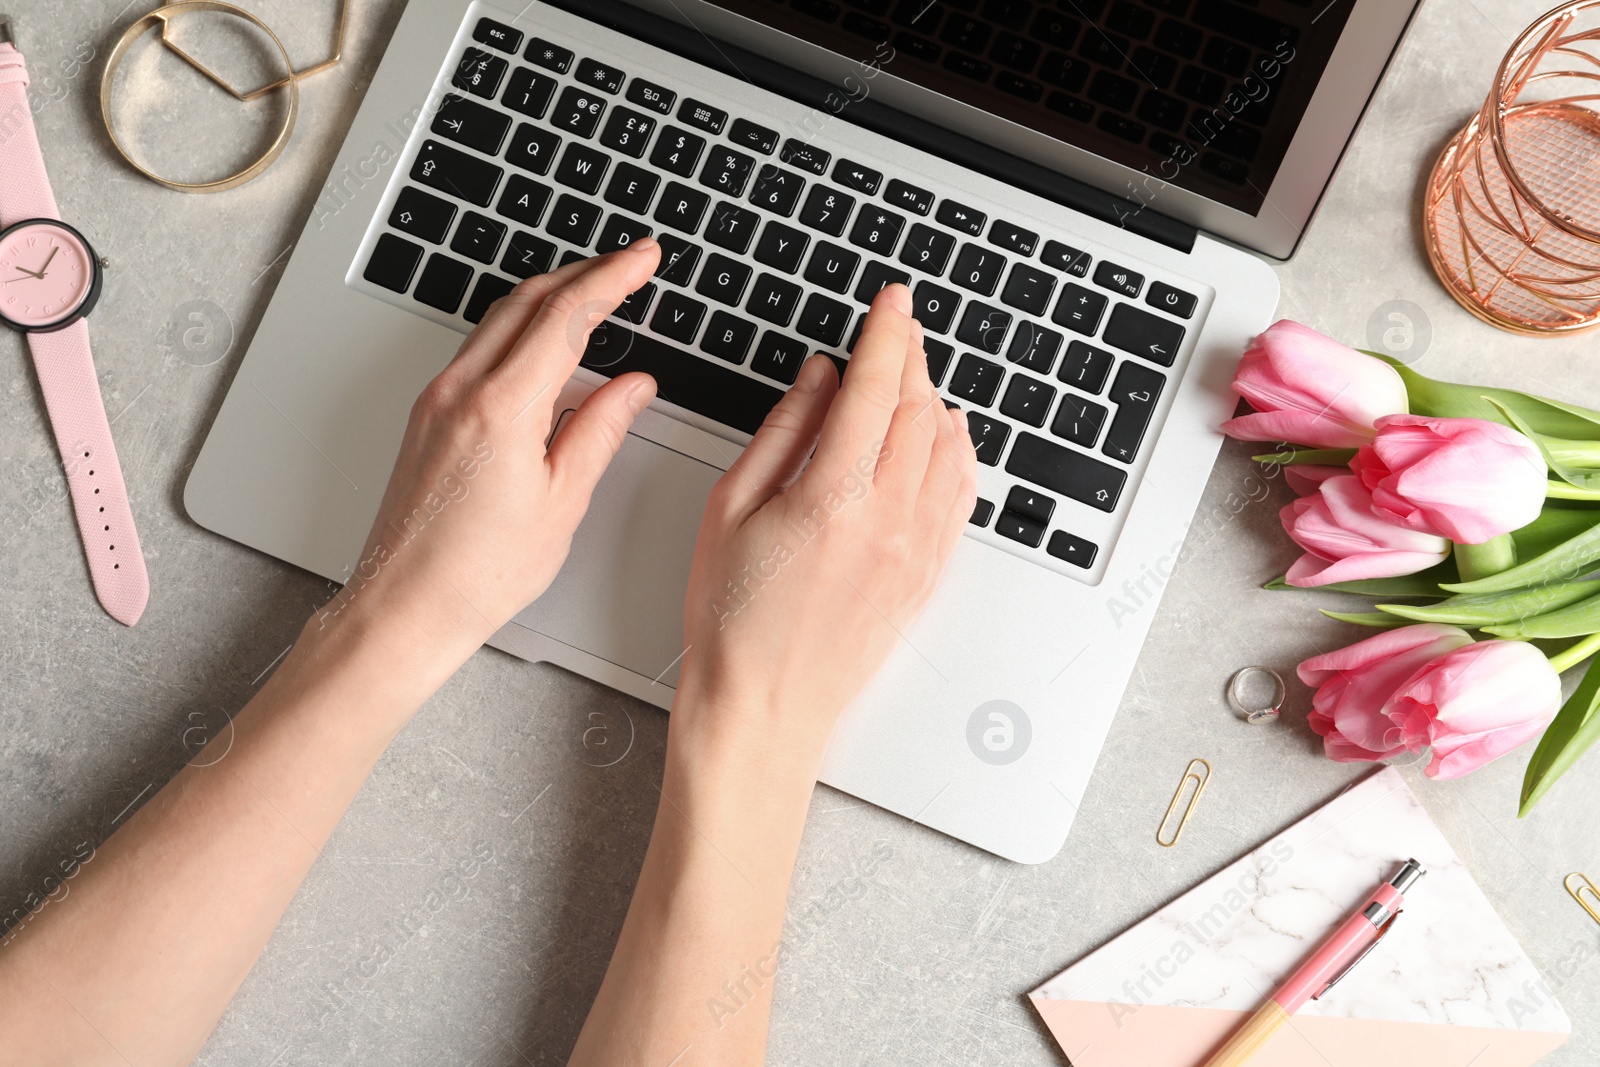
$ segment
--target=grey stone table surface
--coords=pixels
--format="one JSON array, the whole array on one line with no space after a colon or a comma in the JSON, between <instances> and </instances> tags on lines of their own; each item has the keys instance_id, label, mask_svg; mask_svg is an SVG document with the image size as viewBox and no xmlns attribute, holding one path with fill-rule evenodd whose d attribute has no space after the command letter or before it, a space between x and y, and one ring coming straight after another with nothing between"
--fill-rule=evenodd
<instances>
[{"instance_id":1,"label":"grey stone table surface","mask_svg":"<svg viewBox=\"0 0 1600 1067\"><path fill-rule=\"evenodd\" d=\"M251 695L331 588L323 581L199 529L181 508L181 486L297 236L323 194L323 179L402 7L400 0L353 0L345 64L304 84L302 121L284 158L262 180L220 196L181 196L141 180L115 159L98 118L99 68L122 26L153 4L139 0L10 0L35 74L32 101L62 208L113 262L93 331L100 377L148 555L154 596L138 627L120 628L93 601L32 368L17 336L0 337L0 915L11 913L61 859L107 835ZM1204 511L1227 516L1173 576L1068 844L1052 862L1026 867L999 860L824 787L813 804L792 896L792 964L779 976L769 1061L775 1064L1064 1064L1023 993L1368 772L1325 760L1303 717L1310 695L1296 683L1283 722L1251 728L1231 716L1222 697L1227 676L1246 663L1289 669L1303 657L1359 635L1315 614L1320 598L1260 591L1294 556L1276 521L1288 490L1261 481L1245 447L1229 444L1211 478ZM428 704L379 764L198 1061L210 1067L295 1064L556 1064L564 1061L607 962L648 837L663 757L666 718L654 709L560 671L481 651ZM1442 144L1481 101L1500 55L1549 0L1428 0L1296 257L1281 266L1283 315L1360 344L1376 311L1394 299L1415 304L1432 337L1418 367L1436 376L1521 387L1600 406L1595 337L1536 342L1491 331L1454 305L1431 275L1419 241L1420 186ZM1514 818L1525 749L1460 782L1432 783L1412 767L1405 775L1544 973L1576 1024L1572 1040L1546 1062L1568 1067L1600 1060L1600 929L1561 890L1568 871L1600 871L1600 756L1581 763L1529 819ZM270 125L270 103L242 130L232 106L169 57L145 50L119 109L151 158L199 170L248 150ZM297 64L320 59L334 33L333 0L242 0L278 29ZM1158 849L1152 831L1185 762L1210 757L1216 778L1179 848ZM464 895L445 874L475 856ZM243 79L260 56L233 55Z\"/></svg>"}]
</instances>

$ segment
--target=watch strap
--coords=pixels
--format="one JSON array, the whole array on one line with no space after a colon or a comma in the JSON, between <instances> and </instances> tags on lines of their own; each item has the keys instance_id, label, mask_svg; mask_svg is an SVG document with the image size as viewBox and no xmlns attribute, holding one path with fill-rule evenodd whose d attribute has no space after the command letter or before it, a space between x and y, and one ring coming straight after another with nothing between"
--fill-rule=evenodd
<instances>
[{"instance_id":1,"label":"watch strap","mask_svg":"<svg viewBox=\"0 0 1600 1067\"><path fill-rule=\"evenodd\" d=\"M113 618L130 626L140 618L149 598L148 578L92 357L87 323L81 320L61 330L27 335L45 403L61 457L92 579L100 603ZM10 42L0 43L0 226L36 218L60 221L58 207L52 191L26 95L28 80L24 59Z\"/></svg>"}]
</instances>

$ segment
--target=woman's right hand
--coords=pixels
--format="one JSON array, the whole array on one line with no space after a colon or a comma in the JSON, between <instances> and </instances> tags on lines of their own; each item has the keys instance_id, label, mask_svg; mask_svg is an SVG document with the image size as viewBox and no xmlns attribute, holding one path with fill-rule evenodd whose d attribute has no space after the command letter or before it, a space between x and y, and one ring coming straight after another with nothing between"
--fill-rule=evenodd
<instances>
[{"instance_id":1,"label":"woman's right hand","mask_svg":"<svg viewBox=\"0 0 1600 1067\"><path fill-rule=\"evenodd\" d=\"M841 386L830 359L815 355L710 497L698 538L685 609L686 651L672 721L672 730L702 756L727 755L770 769L779 766L813 781L838 715L884 663L903 631L930 597L976 503L976 458L962 411L947 409L931 383L908 288L896 284L878 294Z\"/></svg>"}]
</instances>

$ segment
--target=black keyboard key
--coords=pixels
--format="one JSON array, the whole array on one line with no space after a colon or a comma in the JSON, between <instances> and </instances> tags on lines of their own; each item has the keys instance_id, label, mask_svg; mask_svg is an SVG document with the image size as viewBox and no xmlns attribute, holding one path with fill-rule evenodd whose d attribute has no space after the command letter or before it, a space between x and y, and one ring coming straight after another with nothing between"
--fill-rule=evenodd
<instances>
[{"instance_id":1,"label":"black keyboard key","mask_svg":"<svg viewBox=\"0 0 1600 1067\"><path fill-rule=\"evenodd\" d=\"M455 196L481 207L488 207L504 173L499 166L433 140L424 140L409 175L413 181Z\"/></svg>"},{"instance_id":2,"label":"black keyboard key","mask_svg":"<svg viewBox=\"0 0 1600 1067\"><path fill-rule=\"evenodd\" d=\"M757 278L745 308L752 314L778 326L787 326L792 320L803 292L800 286L768 273L763 273Z\"/></svg>"},{"instance_id":3,"label":"black keyboard key","mask_svg":"<svg viewBox=\"0 0 1600 1067\"><path fill-rule=\"evenodd\" d=\"M434 253L430 257L419 279L413 295L416 300L448 314L454 314L460 306L475 272L470 266L439 253Z\"/></svg>"},{"instance_id":4,"label":"black keyboard key","mask_svg":"<svg viewBox=\"0 0 1600 1067\"><path fill-rule=\"evenodd\" d=\"M1030 433L1020 433L1006 466L1007 472L1021 479L1105 512L1114 511L1127 481L1127 473L1100 460L1072 450Z\"/></svg>"},{"instance_id":5,"label":"black keyboard key","mask_svg":"<svg viewBox=\"0 0 1600 1067\"><path fill-rule=\"evenodd\" d=\"M486 17L479 20L473 32L473 39L480 43L505 53L515 55L520 47L524 36L522 32L495 20Z\"/></svg>"},{"instance_id":6,"label":"black keyboard key","mask_svg":"<svg viewBox=\"0 0 1600 1067\"><path fill-rule=\"evenodd\" d=\"M700 345L702 351L733 364L743 364L757 331L757 325L720 310L713 313Z\"/></svg>"},{"instance_id":7,"label":"black keyboard key","mask_svg":"<svg viewBox=\"0 0 1600 1067\"><path fill-rule=\"evenodd\" d=\"M1091 100L1115 111L1124 112L1131 110L1139 94L1139 83L1109 71L1102 70L1096 73L1090 84L1088 95Z\"/></svg>"},{"instance_id":8,"label":"black keyboard key","mask_svg":"<svg viewBox=\"0 0 1600 1067\"><path fill-rule=\"evenodd\" d=\"M1087 336L1094 336L1109 300L1103 295L1076 284L1067 284L1052 316L1055 323Z\"/></svg>"},{"instance_id":9,"label":"black keyboard key","mask_svg":"<svg viewBox=\"0 0 1600 1067\"><path fill-rule=\"evenodd\" d=\"M666 126L651 157L651 165L686 178L692 176L706 143L703 138L673 126Z\"/></svg>"},{"instance_id":10,"label":"black keyboard key","mask_svg":"<svg viewBox=\"0 0 1600 1067\"><path fill-rule=\"evenodd\" d=\"M507 230L505 225L480 213L468 211L463 217L450 246L452 251L485 264L491 263L495 260Z\"/></svg>"},{"instance_id":11,"label":"black keyboard key","mask_svg":"<svg viewBox=\"0 0 1600 1067\"><path fill-rule=\"evenodd\" d=\"M988 82L993 74L993 67L989 64L962 53L952 51L946 54L944 65L945 69L979 82Z\"/></svg>"},{"instance_id":12,"label":"black keyboard key","mask_svg":"<svg viewBox=\"0 0 1600 1067\"><path fill-rule=\"evenodd\" d=\"M825 174L831 158L829 153L807 143L791 138L784 143L780 156L781 161L785 164L820 176Z\"/></svg>"},{"instance_id":13,"label":"black keyboard key","mask_svg":"<svg viewBox=\"0 0 1600 1067\"><path fill-rule=\"evenodd\" d=\"M638 333L610 320L596 329L582 364L611 377L637 370L651 375L657 383L659 398L746 433L754 433L783 394L781 390L698 355L682 351L644 333Z\"/></svg>"},{"instance_id":14,"label":"black keyboard key","mask_svg":"<svg viewBox=\"0 0 1600 1067\"><path fill-rule=\"evenodd\" d=\"M1172 366L1185 335L1185 327L1166 319L1160 318L1132 305L1120 303L1113 311L1102 338L1109 345L1163 366Z\"/></svg>"},{"instance_id":15,"label":"black keyboard key","mask_svg":"<svg viewBox=\"0 0 1600 1067\"><path fill-rule=\"evenodd\" d=\"M1103 454L1130 464L1136 456L1151 421L1166 380L1158 371L1126 361L1119 369L1109 394L1117 409L1102 449Z\"/></svg>"},{"instance_id":16,"label":"black keyboard key","mask_svg":"<svg viewBox=\"0 0 1600 1067\"><path fill-rule=\"evenodd\" d=\"M524 279L549 272L555 260L557 246L544 239L522 231L516 231L512 235L500 265L501 270L519 279Z\"/></svg>"},{"instance_id":17,"label":"black keyboard key","mask_svg":"<svg viewBox=\"0 0 1600 1067\"><path fill-rule=\"evenodd\" d=\"M708 242L739 254L745 253L749 248L760 222L760 217L754 212L723 200L714 209L704 236Z\"/></svg>"},{"instance_id":18,"label":"black keyboard key","mask_svg":"<svg viewBox=\"0 0 1600 1067\"><path fill-rule=\"evenodd\" d=\"M1074 341L1069 345L1058 375L1059 380L1091 395L1099 394L1104 387L1114 361L1113 354L1079 341Z\"/></svg>"},{"instance_id":19,"label":"black keyboard key","mask_svg":"<svg viewBox=\"0 0 1600 1067\"><path fill-rule=\"evenodd\" d=\"M742 196L754 167L755 160L751 156L720 146L712 147L700 176L700 184L734 198Z\"/></svg>"},{"instance_id":20,"label":"black keyboard key","mask_svg":"<svg viewBox=\"0 0 1600 1067\"><path fill-rule=\"evenodd\" d=\"M545 228L547 232L580 248L588 244L603 213L598 205L570 194L562 194L557 201Z\"/></svg>"},{"instance_id":21,"label":"black keyboard key","mask_svg":"<svg viewBox=\"0 0 1600 1067\"><path fill-rule=\"evenodd\" d=\"M1004 220L996 219L990 229L988 238L991 243L1024 256L1032 256L1037 248L1040 239L1038 234Z\"/></svg>"},{"instance_id":22,"label":"black keyboard key","mask_svg":"<svg viewBox=\"0 0 1600 1067\"><path fill-rule=\"evenodd\" d=\"M741 118L733 122L728 135L730 142L764 155L771 155L777 148L779 135L776 131Z\"/></svg>"},{"instance_id":23,"label":"black keyboard key","mask_svg":"<svg viewBox=\"0 0 1600 1067\"><path fill-rule=\"evenodd\" d=\"M677 114L678 120L714 134L719 134L726 123L728 116L727 112L692 99L685 99Z\"/></svg>"},{"instance_id":24,"label":"black keyboard key","mask_svg":"<svg viewBox=\"0 0 1600 1067\"><path fill-rule=\"evenodd\" d=\"M957 285L985 296L992 295L1007 264L1006 257L999 253L968 242L962 246L951 274L951 280Z\"/></svg>"},{"instance_id":25,"label":"black keyboard key","mask_svg":"<svg viewBox=\"0 0 1600 1067\"><path fill-rule=\"evenodd\" d=\"M950 200L946 200L940 204L936 217L940 224L973 236L981 236L987 216L983 213Z\"/></svg>"},{"instance_id":26,"label":"black keyboard key","mask_svg":"<svg viewBox=\"0 0 1600 1067\"><path fill-rule=\"evenodd\" d=\"M690 234L696 234L710 204L710 196L677 182L670 182L664 191L653 217L658 222Z\"/></svg>"},{"instance_id":27,"label":"black keyboard key","mask_svg":"<svg viewBox=\"0 0 1600 1067\"><path fill-rule=\"evenodd\" d=\"M1040 374L1049 374L1063 341L1062 335L1028 320L1022 320L1019 325L1005 356L1009 362Z\"/></svg>"},{"instance_id":28,"label":"black keyboard key","mask_svg":"<svg viewBox=\"0 0 1600 1067\"><path fill-rule=\"evenodd\" d=\"M385 233L379 237L363 276L368 282L403 294L408 288L424 253L424 248L392 234Z\"/></svg>"},{"instance_id":29,"label":"black keyboard key","mask_svg":"<svg viewBox=\"0 0 1600 1067\"><path fill-rule=\"evenodd\" d=\"M864 312L857 316L854 327L846 343L846 350L853 354L858 344L866 323L867 313Z\"/></svg>"},{"instance_id":30,"label":"black keyboard key","mask_svg":"<svg viewBox=\"0 0 1600 1067\"><path fill-rule=\"evenodd\" d=\"M1086 569L1092 567L1099 548L1091 542L1064 531L1058 530L1052 534L1046 550L1049 554L1081 568Z\"/></svg>"},{"instance_id":31,"label":"black keyboard key","mask_svg":"<svg viewBox=\"0 0 1600 1067\"><path fill-rule=\"evenodd\" d=\"M1009 424L975 411L968 411L967 416L967 428L974 445L978 461L986 465L997 466L1011 432Z\"/></svg>"},{"instance_id":32,"label":"black keyboard key","mask_svg":"<svg viewBox=\"0 0 1600 1067\"><path fill-rule=\"evenodd\" d=\"M674 284L685 287L689 285L702 253L701 247L671 234L663 234L657 239L662 251L655 276Z\"/></svg>"},{"instance_id":33,"label":"black keyboard key","mask_svg":"<svg viewBox=\"0 0 1600 1067\"><path fill-rule=\"evenodd\" d=\"M993 503L982 498L977 498L969 523L981 527L987 526L994 513L994 507Z\"/></svg>"},{"instance_id":34,"label":"black keyboard key","mask_svg":"<svg viewBox=\"0 0 1600 1067\"><path fill-rule=\"evenodd\" d=\"M1093 448L1108 413L1103 406L1068 392L1063 398L1051 426L1051 432L1055 435L1085 448Z\"/></svg>"},{"instance_id":35,"label":"black keyboard key","mask_svg":"<svg viewBox=\"0 0 1600 1067\"><path fill-rule=\"evenodd\" d=\"M543 118L557 87L556 81L529 68L519 66L513 73L501 102L513 110L535 119Z\"/></svg>"},{"instance_id":36,"label":"black keyboard key","mask_svg":"<svg viewBox=\"0 0 1600 1067\"><path fill-rule=\"evenodd\" d=\"M791 385L796 380L800 368L810 353L809 347L803 342L769 330L764 332L752 358L751 369L758 373L786 385Z\"/></svg>"},{"instance_id":37,"label":"black keyboard key","mask_svg":"<svg viewBox=\"0 0 1600 1067\"><path fill-rule=\"evenodd\" d=\"M926 331L937 333L948 333L960 304L960 296L953 291L926 281L917 282L913 292L913 315L924 327Z\"/></svg>"},{"instance_id":38,"label":"black keyboard key","mask_svg":"<svg viewBox=\"0 0 1600 1067\"><path fill-rule=\"evenodd\" d=\"M835 237L843 234L855 202L853 197L823 185L813 185L798 220L804 225Z\"/></svg>"},{"instance_id":39,"label":"black keyboard key","mask_svg":"<svg viewBox=\"0 0 1600 1067\"><path fill-rule=\"evenodd\" d=\"M540 175L548 174L556 156L561 140L555 133L522 122L517 128L506 154L507 160L518 167Z\"/></svg>"},{"instance_id":40,"label":"black keyboard key","mask_svg":"<svg viewBox=\"0 0 1600 1067\"><path fill-rule=\"evenodd\" d=\"M561 254L558 266L562 267L591 258L588 254L573 250L569 250Z\"/></svg>"},{"instance_id":41,"label":"black keyboard key","mask_svg":"<svg viewBox=\"0 0 1600 1067\"><path fill-rule=\"evenodd\" d=\"M1041 524L1048 524L1056 506L1056 500L1042 493L1022 486L1012 487L1008 494L1005 505L1005 510L1025 517Z\"/></svg>"},{"instance_id":42,"label":"black keyboard key","mask_svg":"<svg viewBox=\"0 0 1600 1067\"><path fill-rule=\"evenodd\" d=\"M708 310L705 304L679 292L668 290L662 296L650 325L651 331L687 345L692 343Z\"/></svg>"},{"instance_id":43,"label":"black keyboard key","mask_svg":"<svg viewBox=\"0 0 1600 1067\"><path fill-rule=\"evenodd\" d=\"M626 107L617 107L612 113L600 138L600 144L634 158L641 158L656 125L656 120Z\"/></svg>"},{"instance_id":44,"label":"black keyboard key","mask_svg":"<svg viewBox=\"0 0 1600 1067\"><path fill-rule=\"evenodd\" d=\"M956 238L922 223L915 223L911 228L899 261L936 277L942 275L956 244ZM944 206L949 206L950 202L946 201Z\"/></svg>"},{"instance_id":45,"label":"black keyboard key","mask_svg":"<svg viewBox=\"0 0 1600 1067\"><path fill-rule=\"evenodd\" d=\"M1146 298L1146 304L1184 319L1191 317L1197 304L1197 298L1193 295L1161 282L1152 282Z\"/></svg>"},{"instance_id":46,"label":"black keyboard key","mask_svg":"<svg viewBox=\"0 0 1600 1067\"><path fill-rule=\"evenodd\" d=\"M1031 315L1043 316L1048 309L1056 282L1055 276L1024 263L1017 263L1012 268L1001 296L1002 301Z\"/></svg>"},{"instance_id":47,"label":"black keyboard key","mask_svg":"<svg viewBox=\"0 0 1600 1067\"><path fill-rule=\"evenodd\" d=\"M854 297L858 302L869 305L881 290L891 284L909 284L910 276L904 272L877 261L869 261L855 290Z\"/></svg>"},{"instance_id":48,"label":"black keyboard key","mask_svg":"<svg viewBox=\"0 0 1600 1067\"><path fill-rule=\"evenodd\" d=\"M622 71L589 58L585 58L579 61L574 77L579 84L614 95L620 92L626 77Z\"/></svg>"},{"instance_id":49,"label":"black keyboard key","mask_svg":"<svg viewBox=\"0 0 1600 1067\"><path fill-rule=\"evenodd\" d=\"M954 354L953 346L936 339L925 337L923 346L927 362L930 380L935 387L940 386Z\"/></svg>"},{"instance_id":50,"label":"black keyboard key","mask_svg":"<svg viewBox=\"0 0 1600 1067\"><path fill-rule=\"evenodd\" d=\"M643 324L651 303L657 291L657 286L653 283L648 283L630 294L619 306L616 315L636 325Z\"/></svg>"},{"instance_id":51,"label":"black keyboard key","mask_svg":"<svg viewBox=\"0 0 1600 1067\"><path fill-rule=\"evenodd\" d=\"M1005 372L1003 366L967 352L960 358L949 387L950 394L962 400L979 406L990 406L994 400Z\"/></svg>"},{"instance_id":52,"label":"black keyboard key","mask_svg":"<svg viewBox=\"0 0 1600 1067\"><path fill-rule=\"evenodd\" d=\"M1092 257L1086 252L1076 249L1057 241L1052 240L1046 242L1041 258L1046 265L1077 277L1086 277Z\"/></svg>"},{"instance_id":53,"label":"black keyboard key","mask_svg":"<svg viewBox=\"0 0 1600 1067\"><path fill-rule=\"evenodd\" d=\"M1102 261L1095 270L1094 280L1097 285L1130 298L1138 297L1144 283L1143 275L1107 261Z\"/></svg>"},{"instance_id":54,"label":"black keyboard key","mask_svg":"<svg viewBox=\"0 0 1600 1067\"><path fill-rule=\"evenodd\" d=\"M771 164L765 164L761 168L750 196L751 202L773 213L786 218L794 212L806 183L800 175Z\"/></svg>"},{"instance_id":55,"label":"black keyboard key","mask_svg":"<svg viewBox=\"0 0 1600 1067\"><path fill-rule=\"evenodd\" d=\"M851 318L850 306L817 293L812 293L803 308L796 328L802 335L817 341L828 347L840 347Z\"/></svg>"},{"instance_id":56,"label":"black keyboard key","mask_svg":"<svg viewBox=\"0 0 1600 1067\"><path fill-rule=\"evenodd\" d=\"M888 203L920 215L926 215L932 210L934 196L931 192L911 185L898 179L891 179L886 187L884 198Z\"/></svg>"},{"instance_id":57,"label":"black keyboard key","mask_svg":"<svg viewBox=\"0 0 1600 1067\"><path fill-rule=\"evenodd\" d=\"M524 56L526 60L540 67L560 73L566 73L570 68L575 55L571 51L540 38L534 38L530 42Z\"/></svg>"},{"instance_id":58,"label":"black keyboard key","mask_svg":"<svg viewBox=\"0 0 1600 1067\"><path fill-rule=\"evenodd\" d=\"M587 89L570 86L563 90L550 119L551 125L562 131L584 138L592 138L606 107L604 100Z\"/></svg>"},{"instance_id":59,"label":"black keyboard key","mask_svg":"<svg viewBox=\"0 0 1600 1067\"><path fill-rule=\"evenodd\" d=\"M479 49L468 47L465 51L451 82L455 87L478 97L493 100L497 93L510 66L506 60Z\"/></svg>"},{"instance_id":60,"label":"black keyboard key","mask_svg":"<svg viewBox=\"0 0 1600 1067\"><path fill-rule=\"evenodd\" d=\"M643 223L623 215L613 213L607 219L596 242L595 249L596 254L606 254L627 247L635 241L648 236L653 232L651 227Z\"/></svg>"},{"instance_id":61,"label":"black keyboard key","mask_svg":"<svg viewBox=\"0 0 1600 1067\"><path fill-rule=\"evenodd\" d=\"M605 192L605 201L636 214L644 214L648 209L660 180L658 175L630 163L620 163L614 172Z\"/></svg>"},{"instance_id":62,"label":"black keyboard key","mask_svg":"<svg viewBox=\"0 0 1600 1067\"><path fill-rule=\"evenodd\" d=\"M798 272L811 237L803 232L777 222L768 222L762 232L754 254L757 261L788 274L794 274Z\"/></svg>"},{"instance_id":63,"label":"black keyboard key","mask_svg":"<svg viewBox=\"0 0 1600 1067\"><path fill-rule=\"evenodd\" d=\"M631 102L662 114L669 114L676 99L674 92L646 80L636 77L631 81L625 98Z\"/></svg>"},{"instance_id":64,"label":"black keyboard key","mask_svg":"<svg viewBox=\"0 0 1600 1067\"><path fill-rule=\"evenodd\" d=\"M1037 427L1042 427L1048 416L1057 392L1055 388L1027 375L1013 374L999 408L1001 413L1015 420Z\"/></svg>"},{"instance_id":65,"label":"black keyboard key","mask_svg":"<svg viewBox=\"0 0 1600 1067\"><path fill-rule=\"evenodd\" d=\"M489 273L480 275L463 312L463 317L469 322L475 324L480 323L492 304L510 293L515 286L513 282Z\"/></svg>"},{"instance_id":66,"label":"black keyboard key","mask_svg":"<svg viewBox=\"0 0 1600 1067\"><path fill-rule=\"evenodd\" d=\"M1043 540L1046 526L1032 519L1007 510L1001 513L995 525L996 532L1003 536L1035 548L1039 547Z\"/></svg>"},{"instance_id":67,"label":"black keyboard key","mask_svg":"<svg viewBox=\"0 0 1600 1067\"><path fill-rule=\"evenodd\" d=\"M1000 354L1012 320L1011 314L976 301L968 303L956 335L960 342L990 354Z\"/></svg>"},{"instance_id":68,"label":"black keyboard key","mask_svg":"<svg viewBox=\"0 0 1600 1067\"><path fill-rule=\"evenodd\" d=\"M576 141L567 146L554 175L557 182L592 196L598 192L610 163L609 156Z\"/></svg>"},{"instance_id":69,"label":"black keyboard key","mask_svg":"<svg viewBox=\"0 0 1600 1067\"><path fill-rule=\"evenodd\" d=\"M391 227L434 244L442 243L457 212L456 205L412 187L405 187L399 194L388 221Z\"/></svg>"},{"instance_id":70,"label":"black keyboard key","mask_svg":"<svg viewBox=\"0 0 1600 1067\"><path fill-rule=\"evenodd\" d=\"M431 132L491 156L498 155L510 129L511 119L502 113L453 93L444 96L430 126Z\"/></svg>"},{"instance_id":71,"label":"black keyboard key","mask_svg":"<svg viewBox=\"0 0 1600 1067\"><path fill-rule=\"evenodd\" d=\"M882 176L880 172L846 159L841 159L834 169L832 176L833 180L851 189L869 196L874 195L882 181Z\"/></svg>"},{"instance_id":72,"label":"black keyboard key","mask_svg":"<svg viewBox=\"0 0 1600 1067\"><path fill-rule=\"evenodd\" d=\"M836 293L846 293L862 259L858 254L828 242L820 242L813 253L805 273L805 280Z\"/></svg>"},{"instance_id":73,"label":"black keyboard key","mask_svg":"<svg viewBox=\"0 0 1600 1067\"><path fill-rule=\"evenodd\" d=\"M739 305L753 272L750 267L726 256L715 253L709 256L696 288L698 293L734 307Z\"/></svg>"},{"instance_id":74,"label":"black keyboard key","mask_svg":"<svg viewBox=\"0 0 1600 1067\"><path fill-rule=\"evenodd\" d=\"M892 257L906 218L894 212L869 206L859 213L850 234L851 243L885 257Z\"/></svg>"}]
</instances>

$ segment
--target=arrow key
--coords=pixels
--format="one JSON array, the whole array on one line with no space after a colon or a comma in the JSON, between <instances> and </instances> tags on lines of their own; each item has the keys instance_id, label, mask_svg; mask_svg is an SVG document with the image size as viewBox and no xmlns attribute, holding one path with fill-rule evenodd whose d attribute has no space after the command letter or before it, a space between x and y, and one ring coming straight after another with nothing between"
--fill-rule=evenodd
<instances>
[{"instance_id":1,"label":"arrow key","mask_svg":"<svg viewBox=\"0 0 1600 1067\"><path fill-rule=\"evenodd\" d=\"M1138 364L1124 362L1117 373L1109 395L1118 408L1101 451L1107 456L1125 463L1133 462L1151 421L1165 383L1164 377L1158 372Z\"/></svg>"},{"instance_id":2,"label":"arrow key","mask_svg":"<svg viewBox=\"0 0 1600 1067\"><path fill-rule=\"evenodd\" d=\"M1160 318L1131 304L1119 304L1113 311L1101 337L1107 344L1162 366L1172 366L1185 336L1185 327L1168 319Z\"/></svg>"}]
</instances>

